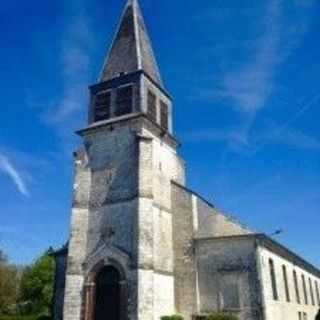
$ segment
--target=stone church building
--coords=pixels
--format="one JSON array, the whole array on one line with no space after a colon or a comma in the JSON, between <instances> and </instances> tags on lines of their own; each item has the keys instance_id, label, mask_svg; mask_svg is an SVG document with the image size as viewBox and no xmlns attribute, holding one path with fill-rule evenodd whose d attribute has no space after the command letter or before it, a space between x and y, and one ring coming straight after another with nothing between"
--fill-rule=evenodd
<instances>
[{"instance_id":1,"label":"stone church building","mask_svg":"<svg viewBox=\"0 0 320 320\"><path fill-rule=\"evenodd\" d=\"M90 87L90 103L87 126L77 133L83 138L83 145L75 154L75 176L70 239L64 248L55 252L56 272L54 299L54 320L159 320L163 315L181 314L187 320L216 311L230 312L238 316L240 320L313 320L320 306L320 271L285 247L263 234L258 234L219 211L216 207L188 188L185 179L185 163L178 153L179 143L175 137L172 122L172 98L163 83L143 17L137 0L129 0L124 9L118 29L102 71L99 82Z\"/></svg>"}]
</instances>

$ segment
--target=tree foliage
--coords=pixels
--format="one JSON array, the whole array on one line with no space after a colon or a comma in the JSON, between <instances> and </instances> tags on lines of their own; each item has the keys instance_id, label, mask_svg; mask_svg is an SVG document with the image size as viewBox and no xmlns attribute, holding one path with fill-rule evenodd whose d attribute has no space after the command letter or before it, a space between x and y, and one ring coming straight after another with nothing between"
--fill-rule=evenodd
<instances>
[{"instance_id":1,"label":"tree foliage","mask_svg":"<svg viewBox=\"0 0 320 320\"><path fill-rule=\"evenodd\" d=\"M29 305L29 312L35 313L37 314L41 313L50 314L50 312L53 294L54 278L54 260L52 256L47 252L42 256L32 265L26 268L23 273L21 281L20 294L20 300L24 305Z\"/></svg>"},{"instance_id":2,"label":"tree foliage","mask_svg":"<svg viewBox=\"0 0 320 320\"><path fill-rule=\"evenodd\" d=\"M320 320L320 310L319 310L317 315L316 316L315 320Z\"/></svg>"},{"instance_id":3,"label":"tree foliage","mask_svg":"<svg viewBox=\"0 0 320 320\"><path fill-rule=\"evenodd\" d=\"M18 269L14 266L10 265L7 260L4 253L0 249L0 314L6 314L14 312L14 311L18 296L19 285L18 276Z\"/></svg>"}]
</instances>

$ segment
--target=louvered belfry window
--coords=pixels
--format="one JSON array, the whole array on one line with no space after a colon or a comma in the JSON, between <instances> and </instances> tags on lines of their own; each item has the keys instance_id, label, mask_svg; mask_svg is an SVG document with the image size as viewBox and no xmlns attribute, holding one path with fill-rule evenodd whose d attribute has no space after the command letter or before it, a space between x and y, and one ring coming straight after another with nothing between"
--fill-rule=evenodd
<instances>
[{"instance_id":1,"label":"louvered belfry window","mask_svg":"<svg viewBox=\"0 0 320 320\"><path fill-rule=\"evenodd\" d=\"M148 94L148 108L147 112L148 116L152 121L156 122L157 120L157 116L156 95L152 92L149 89Z\"/></svg>"},{"instance_id":2,"label":"louvered belfry window","mask_svg":"<svg viewBox=\"0 0 320 320\"><path fill-rule=\"evenodd\" d=\"M132 86L126 86L117 89L116 109L115 112L116 116L121 116L132 112L133 98L133 90Z\"/></svg>"},{"instance_id":3,"label":"louvered belfry window","mask_svg":"<svg viewBox=\"0 0 320 320\"><path fill-rule=\"evenodd\" d=\"M160 115L161 113L160 123L162 128L166 131L168 131L169 124L168 115L168 106L165 102L161 101L160 106L161 110Z\"/></svg>"},{"instance_id":4,"label":"louvered belfry window","mask_svg":"<svg viewBox=\"0 0 320 320\"><path fill-rule=\"evenodd\" d=\"M95 121L100 121L108 119L110 117L111 101L111 93L110 91L108 92L103 92L96 95L95 100L95 108L94 115Z\"/></svg>"}]
</instances>

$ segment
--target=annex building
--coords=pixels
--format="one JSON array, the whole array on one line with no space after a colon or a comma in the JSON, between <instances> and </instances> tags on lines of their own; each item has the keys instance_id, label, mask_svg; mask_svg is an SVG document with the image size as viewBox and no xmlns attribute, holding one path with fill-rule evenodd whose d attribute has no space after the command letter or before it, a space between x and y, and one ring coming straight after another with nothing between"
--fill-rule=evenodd
<instances>
[{"instance_id":1,"label":"annex building","mask_svg":"<svg viewBox=\"0 0 320 320\"><path fill-rule=\"evenodd\" d=\"M320 306L320 270L264 234L257 234L221 212L213 205L188 188L185 179L185 165L178 152L179 144L175 137L172 122L172 98L163 83L141 11L136 0L129 0L122 14L121 21L101 74L100 81L89 88L91 94L88 125L77 133L83 138L83 144L75 154L75 176L70 238L67 246L55 253L57 265L54 302L54 320L159 320L161 316L179 313L187 320L216 311L224 311L236 314L240 320L313 320Z\"/></svg>"}]
</instances>

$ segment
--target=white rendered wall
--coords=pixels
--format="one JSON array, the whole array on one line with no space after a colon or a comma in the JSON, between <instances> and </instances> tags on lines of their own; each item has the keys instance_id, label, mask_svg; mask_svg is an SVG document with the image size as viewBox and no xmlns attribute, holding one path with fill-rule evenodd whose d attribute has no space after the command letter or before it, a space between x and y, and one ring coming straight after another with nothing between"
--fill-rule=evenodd
<instances>
[{"instance_id":1,"label":"white rendered wall","mask_svg":"<svg viewBox=\"0 0 320 320\"><path fill-rule=\"evenodd\" d=\"M290 262L282 257L263 247L258 247L258 256L259 264L263 286L263 292L266 320L299 320L298 312L306 312L308 320L314 320L319 308L315 286L315 281L317 281L320 290L320 279ZM277 302L273 298L273 294L269 266L269 259L273 259L274 265L279 298ZM290 302L287 302L286 298L285 287L282 268L283 264L286 266L290 298ZM301 304L297 303L293 277L293 270L296 270L298 282ZM305 304L301 276L303 273L305 277L308 297L308 305ZM315 306L312 305L309 283L309 278L311 278L314 292Z\"/></svg>"}]
</instances>

